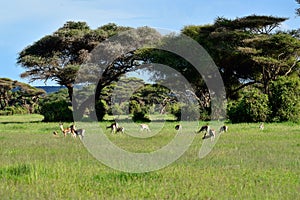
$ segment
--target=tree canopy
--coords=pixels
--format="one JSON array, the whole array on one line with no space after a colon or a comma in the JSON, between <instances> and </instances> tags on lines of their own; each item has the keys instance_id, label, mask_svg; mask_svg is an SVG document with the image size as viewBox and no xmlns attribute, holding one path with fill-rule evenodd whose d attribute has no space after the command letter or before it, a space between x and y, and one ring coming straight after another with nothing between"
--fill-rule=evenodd
<instances>
[{"instance_id":1,"label":"tree canopy","mask_svg":"<svg viewBox=\"0 0 300 200\"><path fill-rule=\"evenodd\" d=\"M48 80L54 80L59 84L67 87L69 92L69 98L72 100L73 86L76 76L81 64L83 64L88 58L90 52L101 42L119 32L130 29L129 27L120 27L115 24L110 23L93 30L84 22L77 22L69 21L51 35L47 35L22 50L19 54L17 63L21 65L26 71L20 75L24 78L29 78L30 81L41 80L47 81Z\"/></svg>"},{"instance_id":2,"label":"tree canopy","mask_svg":"<svg viewBox=\"0 0 300 200\"><path fill-rule=\"evenodd\" d=\"M288 18L280 17L251 15L234 19L227 19L223 17L217 17L213 24L185 26L179 34L173 34L163 35L154 29L147 27L140 27L136 29L120 26L110 23L93 30L84 22L68 22L52 34L44 37L24 49L19 54L17 63L27 70L20 76L32 80L52 80L67 87L70 101L74 92L76 97L72 108L82 116L86 108L90 108L93 103L102 101L99 105L104 105L103 101L109 106L111 85L119 81L124 74L139 69L147 69L152 80L157 83L163 81L182 86L182 79L178 78L178 73L186 79L192 88L191 92L197 100L203 111L210 113L212 93L208 87L208 80L213 81L217 73L221 74L226 90L227 99L236 100L245 93L243 89L252 86L270 98L272 97L271 86L279 77L295 75L299 77L300 67L300 37L299 30L280 31L279 26ZM201 45L217 66L218 72L209 74L205 72L212 63L203 62L204 74L199 75L199 73L190 60L168 50L168 46L179 50L183 44L190 44L183 38L187 36ZM147 93L153 89L158 91L160 87L147 87ZM164 65L169 66L174 72L163 69ZM140 103L154 103L139 98ZM118 95L115 100L122 101L122 95ZM74 83L80 85L74 88ZM154 98L161 100L162 96ZM201 56L198 60L205 60ZM213 83L214 87L220 87ZM192 57L196 55L188 55Z\"/></svg>"},{"instance_id":3,"label":"tree canopy","mask_svg":"<svg viewBox=\"0 0 300 200\"><path fill-rule=\"evenodd\" d=\"M265 92L268 93L268 86L271 80L275 80L280 75L287 75L295 71L299 68L299 39L294 37L288 33L276 32L273 30L281 24L286 18L253 15L232 20L221 18L217 18L213 25L195 26L185 26L181 33L188 35L196 40L207 50L214 60L220 71L226 87L228 98L235 98L236 92L248 85L260 83L265 88Z\"/></svg>"},{"instance_id":4,"label":"tree canopy","mask_svg":"<svg viewBox=\"0 0 300 200\"><path fill-rule=\"evenodd\" d=\"M26 112L30 113L34 112L34 107L38 102L39 98L43 95L45 95L45 91L41 89L38 89L29 85L28 84L12 80L8 78L0 78L0 111L6 110L10 109L13 113L13 109L17 107L22 107L26 109Z\"/></svg>"}]
</instances>

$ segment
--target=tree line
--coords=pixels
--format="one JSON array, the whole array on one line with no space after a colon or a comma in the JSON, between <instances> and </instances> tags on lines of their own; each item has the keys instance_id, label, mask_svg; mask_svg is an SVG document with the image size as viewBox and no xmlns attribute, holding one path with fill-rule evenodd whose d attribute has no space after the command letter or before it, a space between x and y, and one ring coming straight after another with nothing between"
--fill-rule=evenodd
<instances>
[{"instance_id":1,"label":"tree line","mask_svg":"<svg viewBox=\"0 0 300 200\"><path fill-rule=\"evenodd\" d=\"M184 105L180 104L171 91L159 85L143 83L139 80L121 79L127 73L137 70L147 71L153 81L159 83L159 80L169 78L163 71L155 71L150 65L157 63L169 66L184 76L191 85L198 102L197 110L202 120L208 120L211 113L211 94L202 76L195 76L195 68L186 60L161 48L149 48L151 47L132 48L126 44L99 48L105 41L114 36L133 29L111 23L92 29L84 22L77 22L69 21L53 33L44 37L23 49L19 54L17 62L26 70L20 76L32 80L52 80L67 88L67 93L63 95L63 99L49 98L43 102L61 102L59 108L63 107L75 110L83 117L94 111L100 121L106 113L121 113L127 112L134 113L141 118L145 117L151 106L158 105L154 110L158 112L170 112L180 118L181 109L189 109ZM216 18L213 24L205 25L191 25L183 27L179 34L163 35L147 26L138 28L140 36L133 39L138 47L138 43L147 39L159 41L158 45L163 46L185 35L198 42L210 55L218 68L225 86L227 103L227 118L233 122L282 121L293 121L297 122L300 120L299 89L300 82L299 75L299 53L300 49L299 30L282 31L279 26L288 18L253 15L234 19L228 19L221 17ZM130 50L111 61L105 57L101 61L108 64L102 72L90 66L84 70L84 64L91 60L92 52L97 46L100 52L105 48L109 48L109 52L118 51L123 48ZM122 87L116 83L121 83L128 81L142 83L143 87L129 98L128 106L122 100L123 93L114 98L115 105L111 105L112 99L112 92L115 87ZM89 106L81 107L87 100L72 99L77 87L73 86L81 82L84 88L78 96L87 96L88 91L94 92L95 108ZM96 79L97 83L93 89L88 83ZM55 108L50 106L45 113ZM132 37L125 40L130 42ZM174 84L177 80L171 80ZM84 77L79 76L84 73Z\"/></svg>"}]
</instances>

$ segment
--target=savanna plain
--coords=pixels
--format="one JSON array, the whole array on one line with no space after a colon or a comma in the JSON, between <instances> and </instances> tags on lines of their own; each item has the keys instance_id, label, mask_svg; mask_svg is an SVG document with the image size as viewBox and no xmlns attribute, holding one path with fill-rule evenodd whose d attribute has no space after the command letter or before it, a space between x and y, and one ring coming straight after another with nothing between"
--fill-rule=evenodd
<instances>
[{"instance_id":1,"label":"savanna plain","mask_svg":"<svg viewBox=\"0 0 300 200\"><path fill-rule=\"evenodd\" d=\"M228 132L222 133L214 147L208 155L200 159L198 153L203 143L202 133L196 135L188 150L178 159L168 166L156 171L140 173L129 173L116 170L104 165L91 154L79 138L73 138L69 135L64 138L59 130L58 123L43 123L41 115L17 115L13 116L0 116L0 199L300 199L300 125L291 123L275 123L265 124L264 130L259 130L259 123L228 124L229 128ZM177 133L174 127L177 122L165 122L159 133L149 138L135 138L125 133L112 134L105 127L109 125L109 121L99 122L99 126L103 128L103 132L113 143L126 150L134 152L150 152L166 145ZM58 131L58 136L53 136L53 131ZM192 128L188 134L195 134ZM205 123L199 121L199 126ZM66 127L70 123L64 123Z\"/></svg>"}]
</instances>

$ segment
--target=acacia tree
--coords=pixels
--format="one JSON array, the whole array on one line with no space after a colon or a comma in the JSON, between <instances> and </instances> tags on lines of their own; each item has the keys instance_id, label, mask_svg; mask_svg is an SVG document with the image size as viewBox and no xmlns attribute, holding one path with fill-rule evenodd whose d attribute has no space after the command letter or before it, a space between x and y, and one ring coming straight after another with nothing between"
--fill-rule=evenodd
<instances>
[{"instance_id":1,"label":"acacia tree","mask_svg":"<svg viewBox=\"0 0 300 200\"><path fill-rule=\"evenodd\" d=\"M0 110L4 110L10 107L12 108L15 107L22 107L27 110L28 114L34 112L34 106L37 104L40 97L45 94L45 91L31 86L25 83L20 82L11 80L12 79L4 78L0 78Z\"/></svg>"},{"instance_id":2,"label":"acacia tree","mask_svg":"<svg viewBox=\"0 0 300 200\"><path fill-rule=\"evenodd\" d=\"M144 58L137 54L138 49L143 48L148 45L152 45L158 42L162 36L154 29L147 27L141 27L139 28L122 32L115 37L113 37L97 46L90 55L90 58L86 64L80 68L79 75L76 81L79 85L85 84L90 85L92 84L96 86L93 94L82 99L78 99L78 105L75 109L76 118L80 119L85 111L87 109L94 105L95 102L98 102L102 94L104 88L120 79L122 75L126 74L128 72L148 67L148 66L144 64ZM76 92L76 94L81 93L80 87Z\"/></svg>"},{"instance_id":3,"label":"acacia tree","mask_svg":"<svg viewBox=\"0 0 300 200\"><path fill-rule=\"evenodd\" d=\"M270 48L273 50L279 46L272 48L272 46L261 45L254 48L249 47L250 43L256 40L257 37L266 38L265 41L272 42L276 42L271 37L276 27L280 26L280 23L286 20L286 18L282 18L269 16L258 16L254 15L232 20L218 17L213 25L195 26L186 26L181 32L191 37L197 41L206 49L213 59L218 67L224 81L226 88L227 96L230 98L236 98L237 91L249 85L254 84L261 79L260 75L262 71L255 60L252 54L265 51L270 52L269 56L271 56ZM274 52L273 57L278 57L282 52ZM291 51L289 51L286 56L290 56Z\"/></svg>"},{"instance_id":4,"label":"acacia tree","mask_svg":"<svg viewBox=\"0 0 300 200\"><path fill-rule=\"evenodd\" d=\"M27 70L21 74L21 78L29 78L31 82L37 80L44 80L45 84L49 80L54 80L59 84L67 87L70 100L72 100L73 86L77 73L81 64L83 64L88 58L90 52L101 42L120 31L130 29L127 27L120 27L114 24L108 24L93 30L84 22L75 22L69 21L51 35L47 35L22 50L19 54L17 63Z\"/></svg>"},{"instance_id":5,"label":"acacia tree","mask_svg":"<svg viewBox=\"0 0 300 200\"><path fill-rule=\"evenodd\" d=\"M299 63L300 61L300 40L287 33L278 32L280 33L268 35L259 35L251 39L244 40L245 47L240 47L239 49L243 54L249 55L249 59L253 64L254 67L257 71L257 76L255 76L253 80L257 83L262 85L264 93L270 95L270 89L269 89L271 81L277 80L280 76L287 76L293 73L298 71L300 67Z\"/></svg>"},{"instance_id":6,"label":"acacia tree","mask_svg":"<svg viewBox=\"0 0 300 200\"><path fill-rule=\"evenodd\" d=\"M298 76L294 76L284 77L283 76L274 81L272 81L270 85L272 91L272 95L270 99L270 103L272 110L272 114L274 122L275 121L288 121L299 122L300 118L300 103L299 99L300 95L300 80Z\"/></svg>"}]
</instances>

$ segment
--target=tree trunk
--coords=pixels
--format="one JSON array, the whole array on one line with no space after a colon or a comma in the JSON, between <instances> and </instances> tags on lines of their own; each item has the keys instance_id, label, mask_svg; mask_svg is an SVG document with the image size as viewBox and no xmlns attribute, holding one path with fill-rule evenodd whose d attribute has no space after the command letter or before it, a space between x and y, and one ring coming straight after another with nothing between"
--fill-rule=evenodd
<instances>
[{"instance_id":1,"label":"tree trunk","mask_svg":"<svg viewBox=\"0 0 300 200\"><path fill-rule=\"evenodd\" d=\"M73 90L73 85L71 84L66 84L65 86L67 87L68 91L68 95L71 102L72 102Z\"/></svg>"},{"instance_id":2,"label":"tree trunk","mask_svg":"<svg viewBox=\"0 0 300 200\"><path fill-rule=\"evenodd\" d=\"M84 113L86 109L91 107L95 108L95 106L96 102L100 99L100 95L104 86L100 84L98 84L94 95L89 96L84 102L80 103L76 103L76 105L75 107L73 103L73 106L74 114L76 115L75 118L75 120L81 120L83 117ZM73 99L73 102L77 101L74 99ZM94 120L96 120L95 118Z\"/></svg>"}]
</instances>

